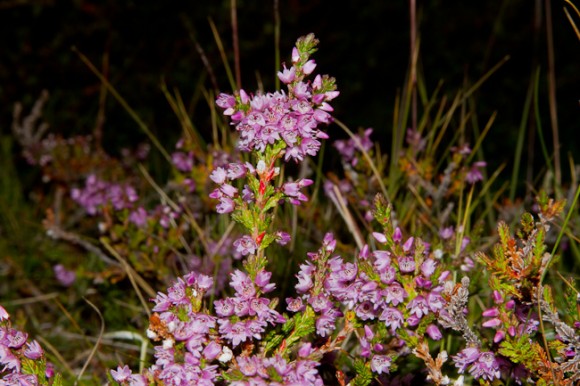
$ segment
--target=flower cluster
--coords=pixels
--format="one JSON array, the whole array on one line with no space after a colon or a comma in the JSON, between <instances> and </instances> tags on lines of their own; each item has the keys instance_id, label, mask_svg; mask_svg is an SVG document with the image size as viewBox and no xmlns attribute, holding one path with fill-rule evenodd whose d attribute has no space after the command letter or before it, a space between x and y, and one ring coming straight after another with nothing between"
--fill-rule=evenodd
<instances>
[{"instance_id":1,"label":"flower cluster","mask_svg":"<svg viewBox=\"0 0 580 386\"><path fill-rule=\"evenodd\" d=\"M248 357L238 357L236 373L232 378L229 384L233 386L243 386L254 385L258 386L275 385L303 385L322 386L324 383L317 370L319 363L313 360L305 359L308 354L310 346L306 344L298 353L300 359L290 362L280 356L265 358L256 355Z\"/></svg>"},{"instance_id":2,"label":"flower cluster","mask_svg":"<svg viewBox=\"0 0 580 386\"><path fill-rule=\"evenodd\" d=\"M275 288L275 284L269 282L271 273L261 269L253 280L244 272L237 270L232 275L231 287L235 290L235 296L215 301L215 311L218 316L219 332L225 340L231 343L232 347L236 347L242 343L254 339L261 340L268 324L272 325L284 323L285 319L276 311L272 307L271 300L260 295L270 292Z\"/></svg>"},{"instance_id":3,"label":"flower cluster","mask_svg":"<svg viewBox=\"0 0 580 386\"><path fill-rule=\"evenodd\" d=\"M309 253L309 261L300 266L296 290L300 297L287 299L289 312L303 312L307 306L314 312L316 319L316 333L322 337L329 337L337 327L338 318L350 312L366 327L363 335L359 337L361 351L360 355L367 360L371 370L378 374L387 373L395 357L408 353L408 348L417 344L417 339L424 334L435 341L443 338L436 321L439 314L444 311L445 301L442 294L449 272L443 271L439 264L429 253L428 246L418 239L410 238L403 240L401 229L395 228L394 232L373 233L375 240L380 244L386 245L388 250L370 251L368 246L364 246L354 262L346 262L339 256L331 256L335 248L336 242L330 233L325 236L322 248L316 253ZM389 345L385 340L392 340Z\"/></svg>"},{"instance_id":4,"label":"flower cluster","mask_svg":"<svg viewBox=\"0 0 580 386\"><path fill-rule=\"evenodd\" d=\"M201 311L202 301L205 294L213 285L213 281L210 277L193 272L179 279L169 288L167 294L160 292L154 300L155 304L147 333L148 337L156 341L160 341L161 345L155 347L155 363L141 374L133 374L128 366L119 366L117 370L112 370L111 375L116 382L123 385L148 385L154 380L167 385L184 385L189 384L212 385L217 374L216 370L217 366L208 364L222 353L221 346L210 338L210 330L216 327L216 318Z\"/></svg>"},{"instance_id":5,"label":"flower cluster","mask_svg":"<svg viewBox=\"0 0 580 386\"><path fill-rule=\"evenodd\" d=\"M240 135L238 146L241 150L248 151L264 152L267 147L279 143L285 150L284 160L302 161L306 155L315 156L320 148L320 139L325 139L329 137L317 127L322 123L327 124L333 120L329 113L334 109L327 103L340 94L335 89L334 79L326 76L316 75L312 82L304 81L305 77L312 74L316 66L315 62L309 58L318 42L312 34L298 40L292 52L292 66L278 73L278 77L288 88L288 92L278 91L272 93L249 95L242 89L234 95L220 94L216 102L224 111L224 115L230 116L232 123Z\"/></svg>"},{"instance_id":6,"label":"flower cluster","mask_svg":"<svg viewBox=\"0 0 580 386\"><path fill-rule=\"evenodd\" d=\"M55 376L52 364L47 362L45 356L44 351L36 340L29 341L27 334L11 327L10 316L4 308L0 305L0 385L60 385L60 376Z\"/></svg>"},{"instance_id":7,"label":"flower cluster","mask_svg":"<svg viewBox=\"0 0 580 386\"><path fill-rule=\"evenodd\" d=\"M496 331L493 338L493 343L499 343L504 340L507 334L512 337L533 334L538 330L539 322L537 312L525 305L512 299L506 300L498 290L493 290L492 297L494 302L494 306L483 311L482 316L485 318L481 327L494 329Z\"/></svg>"},{"instance_id":8,"label":"flower cluster","mask_svg":"<svg viewBox=\"0 0 580 386\"><path fill-rule=\"evenodd\" d=\"M307 304L316 314L316 333L322 337L329 337L336 328L336 319L344 314L339 310L338 305L331 292L326 288L324 280L330 270L333 263L336 263L338 258L329 261L330 256L334 251L336 243L332 234L326 234L321 249L317 252L308 254L310 260L300 266L300 270L297 275L298 281L295 287L298 294L303 296L296 298L291 298L285 299L288 305L287 309L292 312L303 312ZM343 276L353 278L356 274L356 270L353 271L354 266L347 266L343 272Z\"/></svg>"},{"instance_id":9,"label":"flower cluster","mask_svg":"<svg viewBox=\"0 0 580 386\"><path fill-rule=\"evenodd\" d=\"M296 361L289 361L279 355L268 357L247 354L264 338L267 326L284 323L285 319L274 309L270 299L260 296L273 290L275 285L269 282L271 273L262 270L253 281L243 271L232 272L230 285L236 295L214 301L215 316L210 315L203 307L204 298L214 284L210 277L192 272L179 279L164 293L158 293L147 333L150 338L160 343L155 349L155 363L140 374L134 374L126 364L110 372L113 380L122 385L146 385L153 381L168 385L213 385L218 379L228 379L233 384L269 384L267 380L290 384L295 382L316 385L323 385L316 370L318 363L307 358L311 352L308 345L301 348ZM230 366L224 370L224 363Z\"/></svg>"},{"instance_id":10,"label":"flower cluster","mask_svg":"<svg viewBox=\"0 0 580 386\"><path fill-rule=\"evenodd\" d=\"M121 210L133 207L133 203L139 198L134 188L128 184L109 183L100 179L93 174L86 179L84 188L76 188L71 191L71 195L72 199L85 209L88 214L93 215L97 214L100 208L108 204L112 205L115 210Z\"/></svg>"},{"instance_id":11,"label":"flower cluster","mask_svg":"<svg viewBox=\"0 0 580 386\"><path fill-rule=\"evenodd\" d=\"M341 155L343 164L351 165L352 167L356 167L360 161L359 156L362 151L367 152L371 150L374 145L370 137L373 132L373 128L368 128L361 134L355 134L353 138L342 140L338 140L334 141L333 145L339 153Z\"/></svg>"}]
</instances>

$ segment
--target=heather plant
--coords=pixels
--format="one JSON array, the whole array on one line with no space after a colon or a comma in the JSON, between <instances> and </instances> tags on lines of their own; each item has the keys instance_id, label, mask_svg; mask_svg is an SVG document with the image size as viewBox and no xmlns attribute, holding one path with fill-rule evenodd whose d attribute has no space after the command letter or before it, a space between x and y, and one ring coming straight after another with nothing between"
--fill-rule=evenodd
<instances>
[{"instance_id":1,"label":"heather plant","mask_svg":"<svg viewBox=\"0 0 580 386\"><path fill-rule=\"evenodd\" d=\"M111 372L112 379L121 384L160 382L164 384L211 384L222 382L233 384L364 384L423 379L437 384L464 383L464 373L484 384L509 379L517 383L556 381L562 384L575 381L577 338L572 328L561 321L540 281L550 264L552 255L545 253L544 235L563 204L541 200L540 222L535 223L531 214L523 215L520 247L505 224L499 225L500 243L494 250L495 260L480 252L473 257L488 268L492 303L483 311L479 327L467 321L470 280L466 275L456 284L448 267L470 272L476 263L473 259L456 264L470 240L461 233L458 237L452 228L441 228L434 239L439 243L454 238L455 249L431 248L431 244L413 236L405 236L393 217L393 207L378 193L373 200L372 215L379 228L354 256L346 260L335 254L337 241L327 232L318 251L309 253L296 276L296 296L285 298L286 312L277 311L279 299L269 297L276 286L268 269L268 246L274 241L286 244L290 236L282 231L270 229L275 207L286 201L296 206L308 199L302 189L313 182L307 179L271 184L280 173L279 161L303 161L306 155L316 155L320 138L328 137L316 125L331 122L329 101L337 95L332 78L316 77L311 86L302 81L315 67L310 57L317 40L311 35L298 40L292 56L292 67L279 73L280 78L288 87L288 94L281 93L248 95L243 89L234 95L219 95L217 102L240 134L239 148L255 156L244 165L236 162L215 168L209 178L219 186L210 195L218 201L216 212L230 215L248 231L232 244L243 257L243 270L236 269L229 278L233 295L207 303L204 295L213 285L211 277L193 272L177 280L167 292L156 295L148 336L160 343L155 349L155 364L136 375L125 365ZM454 181L472 186L483 178L478 168L485 165L481 160L463 168L457 165L472 151L466 146L456 150L441 184L449 186ZM552 344L570 359L553 363L540 344L529 343L539 330L540 312L560 333ZM369 129L362 138L355 136L351 142L338 142L336 146L350 166L358 165L353 143L363 152L369 152ZM453 339L455 330L461 335L462 344L446 345L455 352L452 356L438 341ZM416 153L420 138L408 142ZM496 330L491 338L486 336L488 329ZM422 367L419 376L412 373ZM315 118L318 108L322 118Z\"/></svg>"},{"instance_id":2,"label":"heather plant","mask_svg":"<svg viewBox=\"0 0 580 386\"><path fill-rule=\"evenodd\" d=\"M21 119L21 107L16 108L13 128L27 162L40 168L44 180L54 188L43 226L48 236L80 247L98 257L98 264L70 266L63 261L51 265L51 272L59 286L70 292L90 281L92 294L100 290L101 310L118 294L129 294L112 314L130 316L132 329L101 333L76 381L93 361L94 352L103 339L125 338L142 342L129 356L115 353L100 363L100 380L117 385L231 385L546 384L572 385L580 381L580 317L573 277L546 283L556 268L563 232L575 246L569 221L579 194L556 201L540 190L531 212L507 209L499 222L489 213L500 197L489 193L499 170L488 177L480 146L493 121L493 116L471 144L466 138L465 116L454 135L448 131L472 89L458 95L450 106L443 99L433 115L437 94L426 102L424 116L418 125L398 127L389 163L373 137L373 127L353 132L333 116L332 100L340 95L333 77L316 74L317 39L312 33L298 39L288 61L276 75L285 89L252 93L241 89L216 95L215 104L222 112L222 139L205 146L188 123L171 153L152 141L171 166L170 178L160 185L146 169L148 146L142 145L115 158L106 153L96 137L82 136L66 139L46 133L47 126L37 123L47 96L43 95L29 117ZM13 326L7 312L0 305L0 384L60 384L65 377L54 373L41 346ZM313 160L326 144L339 156L342 169L324 174ZM327 142L338 125L349 137ZM58 355L53 356L72 375ZM320 185L325 195L315 195Z\"/></svg>"},{"instance_id":3,"label":"heather plant","mask_svg":"<svg viewBox=\"0 0 580 386\"><path fill-rule=\"evenodd\" d=\"M0 305L0 363L2 367L0 374L1 377L0 384L5 385L62 385L62 380L60 374L56 374L52 364L46 360L45 354L39 343L35 340L28 340L28 334L12 327L9 313Z\"/></svg>"}]
</instances>

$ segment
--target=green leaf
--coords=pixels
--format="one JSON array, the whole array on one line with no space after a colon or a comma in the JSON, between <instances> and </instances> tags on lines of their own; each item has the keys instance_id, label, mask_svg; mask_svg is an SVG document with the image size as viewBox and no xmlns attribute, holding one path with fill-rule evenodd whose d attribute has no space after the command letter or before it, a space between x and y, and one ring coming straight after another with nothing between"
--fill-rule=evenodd
<instances>
[{"instance_id":1,"label":"green leaf","mask_svg":"<svg viewBox=\"0 0 580 386\"><path fill-rule=\"evenodd\" d=\"M544 228L538 228L536 237L534 243L534 248L533 252L534 258L534 264L538 265L539 266L540 265L545 251L546 251L545 238L545 232Z\"/></svg>"},{"instance_id":2,"label":"green leaf","mask_svg":"<svg viewBox=\"0 0 580 386\"><path fill-rule=\"evenodd\" d=\"M296 314L291 318L287 318L287 321L282 325L281 330L281 334L273 330L267 335L265 339L266 343L264 347L265 347L265 352L268 353L278 348L285 338L289 336L289 335L296 326L296 320L300 314ZM286 315L283 316L287 317Z\"/></svg>"},{"instance_id":3,"label":"green leaf","mask_svg":"<svg viewBox=\"0 0 580 386\"><path fill-rule=\"evenodd\" d=\"M274 331L272 331L264 338L265 344L264 349L266 354L267 354L274 350L278 348L283 341L286 335L278 334Z\"/></svg>"},{"instance_id":4,"label":"green leaf","mask_svg":"<svg viewBox=\"0 0 580 386\"><path fill-rule=\"evenodd\" d=\"M510 239L511 239L510 231L508 226L505 222L501 221L498 224L498 232L501 244L503 248L508 248L508 244Z\"/></svg>"},{"instance_id":5,"label":"green leaf","mask_svg":"<svg viewBox=\"0 0 580 386\"><path fill-rule=\"evenodd\" d=\"M244 226L247 230L251 231L255 228L254 227L255 222L253 214L249 209L240 209L242 210L237 210L233 212L231 216L233 220L239 223Z\"/></svg>"},{"instance_id":6,"label":"green leaf","mask_svg":"<svg viewBox=\"0 0 580 386\"><path fill-rule=\"evenodd\" d=\"M223 376L225 381L229 383L236 381L243 381L245 378L244 374L239 370L238 369L234 369L227 372L222 372L222 376Z\"/></svg>"},{"instance_id":7,"label":"green leaf","mask_svg":"<svg viewBox=\"0 0 580 386\"><path fill-rule=\"evenodd\" d=\"M540 363L541 359L539 353L537 352L538 346L531 343L529 336L527 337L522 336L521 338L512 340L513 339L505 339L500 345L498 352L502 355L508 358L515 363L520 363L524 364L528 367L536 363Z\"/></svg>"},{"instance_id":8,"label":"green leaf","mask_svg":"<svg viewBox=\"0 0 580 386\"><path fill-rule=\"evenodd\" d=\"M390 224L391 216L391 212L392 208L381 194L376 194L374 200L374 209L373 214L375 219L384 227Z\"/></svg>"},{"instance_id":9,"label":"green leaf","mask_svg":"<svg viewBox=\"0 0 580 386\"><path fill-rule=\"evenodd\" d=\"M262 214L273 208L277 206L279 201L282 197L284 195L280 194L282 193L272 194L271 196L267 201L264 206L262 210ZM266 191L271 190L273 193L273 187L268 187L271 188Z\"/></svg>"},{"instance_id":10,"label":"green leaf","mask_svg":"<svg viewBox=\"0 0 580 386\"><path fill-rule=\"evenodd\" d=\"M366 386L370 385L373 379L373 374L370 368L366 362L362 359L358 359L354 361L353 367L356 373L355 377L352 381L352 385L357 386Z\"/></svg>"},{"instance_id":11,"label":"green leaf","mask_svg":"<svg viewBox=\"0 0 580 386\"><path fill-rule=\"evenodd\" d=\"M295 319L295 327L293 331L286 341L286 347L289 348L292 346L303 337L307 336L315 331L315 319L316 319L314 310L309 306L307 306L305 311L301 313L296 314Z\"/></svg>"},{"instance_id":12,"label":"green leaf","mask_svg":"<svg viewBox=\"0 0 580 386\"><path fill-rule=\"evenodd\" d=\"M531 233L535 227L535 224L533 216L528 212L525 212L521 217L520 224L521 222L523 232L527 235Z\"/></svg>"},{"instance_id":13,"label":"green leaf","mask_svg":"<svg viewBox=\"0 0 580 386\"><path fill-rule=\"evenodd\" d=\"M259 250L265 250L272 242L276 240L276 239L275 235L267 233L262 240L262 241L259 248L261 249Z\"/></svg>"}]
</instances>

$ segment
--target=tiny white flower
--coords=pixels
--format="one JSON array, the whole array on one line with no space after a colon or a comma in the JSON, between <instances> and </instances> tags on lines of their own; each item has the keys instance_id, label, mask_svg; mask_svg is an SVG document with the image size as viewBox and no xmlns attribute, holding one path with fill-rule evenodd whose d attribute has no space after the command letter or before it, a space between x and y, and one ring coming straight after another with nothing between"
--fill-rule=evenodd
<instances>
[{"instance_id":1,"label":"tiny white flower","mask_svg":"<svg viewBox=\"0 0 580 386\"><path fill-rule=\"evenodd\" d=\"M219 357L218 359L220 362L225 363L229 362L233 357L233 353L229 347L225 346L222 349L222 353Z\"/></svg>"},{"instance_id":2,"label":"tiny white flower","mask_svg":"<svg viewBox=\"0 0 580 386\"><path fill-rule=\"evenodd\" d=\"M442 259L444 252L443 254L443 250L439 249L437 249L433 251L433 254L435 258L439 260Z\"/></svg>"},{"instance_id":3,"label":"tiny white flower","mask_svg":"<svg viewBox=\"0 0 580 386\"><path fill-rule=\"evenodd\" d=\"M256 169L258 174L259 174L263 173L266 169L266 165L264 161L262 160L260 160L257 165Z\"/></svg>"},{"instance_id":4,"label":"tiny white flower","mask_svg":"<svg viewBox=\"0 0 580 386\"><path fill-rule=\"evenodd\" d=\"M169 349L173 347L174 345L174 341L171 339L165 339L163 342L163 348L165 349Z\"/></svg>"},{"instance_id":5,"label":"tiny white flower","mask_svg":"<svg viewBox=\"0 0 580 386\"><path fill-rule=\"evenodd\" d=\"M147 329L146 332L147 337L150 339L154 340L158 338L158 334L153 331L149 329Z\"/></svg>"}]
</instances>

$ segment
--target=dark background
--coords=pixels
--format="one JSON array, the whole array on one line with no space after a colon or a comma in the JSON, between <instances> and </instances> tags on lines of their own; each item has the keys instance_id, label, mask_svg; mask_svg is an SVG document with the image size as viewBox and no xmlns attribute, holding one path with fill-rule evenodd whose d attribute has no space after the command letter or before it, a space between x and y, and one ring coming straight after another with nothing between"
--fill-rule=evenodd
<instances>
[{"instance_id":1,"label":"dark background","mask_svg":"<svg viewBox=\"0 0 580 386\"><path fill-rule=\"evenodd\" d=\"M20 100L29 108L44 88L52 94L44 116L55 131L66 135L90 133L94 126L98 107L100 82L70 48L74 45L99 68L104 54L109 58L108 79L168 148L180 134L179 124L159 87L162 77L170 89L176 87L189 104L200 83L211 88L194 41L202 47L216 75L221 91L231 92L209 22L215 23L232 64L232 29L230 21L230 1L109 1L0 0L1 59L0 64L0 134L9 135L13 104ZM540 109L549 148L551 144L547 92L547 54L544 0L478 1L433 0L417 2L421 46L420 69L429 93L443 80L443 92L451 98L466 80L473 83L507 54L511 58L477 93L477 113L482 127L494 110L498 116L483 147L492 167L511 160L529 81L535 64L541 67ZM292 0L280 1L281 39L281 60L287 59L297 37L313 31L320 40L320 50L315 56L320 72L335 76L342 95L334 102L336 116L353 128L372 127L387 152L396 94L404 86L409 60L409 4L405 1L320 1ZM580 43L563 11L564 1L551 1L555 53L558 111L565 179L570 176L565 159L569 152L579 159L580 145L576 135L580 124L580 73L579 69ZM243 88L253 92L261 81L266 90L272 90L275 70L273 1L237 1L237 8ZM120 146L132 146L146 138L119 103L109 96L107 103L104 143L113 154ZM201 132L210 128L207 103L202 100L190 106L194 122ZM538 14L542 23L533 24ZM536 162L542 163L539 150Z\"/></svg>"}]
</instances>

